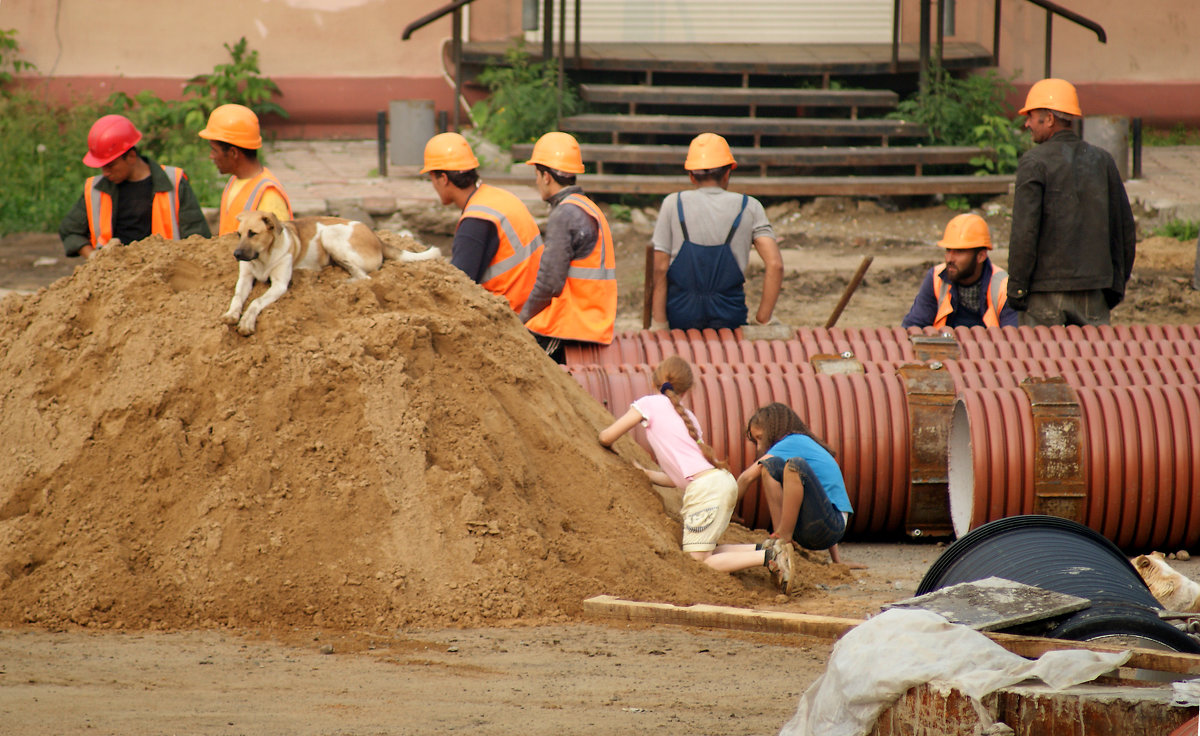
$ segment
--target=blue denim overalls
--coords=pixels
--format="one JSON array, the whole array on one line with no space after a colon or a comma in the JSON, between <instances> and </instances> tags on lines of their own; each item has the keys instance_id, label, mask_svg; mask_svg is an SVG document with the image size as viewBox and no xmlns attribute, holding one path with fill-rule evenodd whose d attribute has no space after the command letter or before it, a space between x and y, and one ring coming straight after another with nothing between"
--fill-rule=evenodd
<instances>
[{"instance_id":1,"label":"blue denim overalls","mask_svg":"<svg viewBox=\"0 0 1200 736\"><path fill-rule=\"evenodd\" d=\"M681 193L677 198L677 210L683 236L683 245L667 271L667 321L673 329L737 328L746 323L747 313L743 286L745 278L729 246L741 220L748 202L748 195L743 195L741 207L722 246L698 244L690 241L684 217Z\"/></svg>"}]
</instances>

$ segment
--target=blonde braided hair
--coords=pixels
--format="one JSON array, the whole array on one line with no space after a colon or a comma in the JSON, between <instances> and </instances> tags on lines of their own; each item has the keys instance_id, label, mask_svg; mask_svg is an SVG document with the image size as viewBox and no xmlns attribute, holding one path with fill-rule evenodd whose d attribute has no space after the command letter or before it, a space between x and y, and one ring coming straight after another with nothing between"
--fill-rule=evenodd
<instances>
[{"instance_id":1,"label":"blonde braided hair","mask_svg":"<svg viewBox=\"0 0 1200 736\"><path fill-rule=\"evenodd\" d=\"M652 380L662 393L670 399L675 410L682 420L690 436L699 446L705 459L716 468L728 469L727 463L717 459L712 448L700 440L699 432L693 421L692 417L682 405L680 399L692 388L694 381L691 366L683 359L675 354L661 361L654 371Z\"/></svg>"}]
</instances>

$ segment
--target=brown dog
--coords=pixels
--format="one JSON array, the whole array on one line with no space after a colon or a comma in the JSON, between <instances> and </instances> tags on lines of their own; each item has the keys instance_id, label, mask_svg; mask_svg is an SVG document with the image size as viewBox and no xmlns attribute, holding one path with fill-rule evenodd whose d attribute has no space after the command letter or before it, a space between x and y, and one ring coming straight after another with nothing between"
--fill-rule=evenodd
<instances>
[{"instance_id":1,"label":"brown dog","mask_svg":"<svg viewBox=\"0 0 1200 736\"><path fill-rule=\"evenodd\" d=\"M441 257L440 250L435 247L416 253L385 244L363 223L331 217L310 217L281 222L274 214L260 211L239 213L239 240L233 256L239 261L239 275L229 309L221 318L226 324L237 324L238 332L247 336L254 333L259 313L286 293L294 269L320 270L332 262L344 268L353 280L369 278L369 273L379 269L385 257L403 262L421 261ZM243 309L256 281L270 281L270 286L266 292Z\"/></svg>"},{"instance_id":2,"label":"brown dog","mask_svg":"<svg viewBox=\"0 0 1200 736\"><path fill-rule=\"evenodd\" d=\"M1156 599L1168 610L1180 612L1200 612L1200 584L1192 580L1170 567L1159 551L1147 555L1141 555L1133 559L1134 566L1145 582Z\"/></svg>"}]
</instances>

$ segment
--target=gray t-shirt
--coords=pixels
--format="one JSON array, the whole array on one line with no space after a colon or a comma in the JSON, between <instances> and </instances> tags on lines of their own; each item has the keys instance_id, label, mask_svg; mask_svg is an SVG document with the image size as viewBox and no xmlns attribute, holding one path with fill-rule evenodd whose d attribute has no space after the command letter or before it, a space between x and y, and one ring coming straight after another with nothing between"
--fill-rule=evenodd
<instances>
[{"instance_id":1,"label":"gray t-shirt","mask_svg":"<svg viewBox=\"0 0 1200 736\"><path fill-rule=\"evenodd\" d=\"M743 194L727 191L717 186L706 186L698 189L669 194L664 200L659 213L652 241L655 250L670 254L672 263L678 254L683 242L683 235L677 212L676 199L681 197L690 240L699 245L721 247L741 207ZM730 243L731 250L744 274L754 238L764 236L774 238L774 233L761 204L757 199L750 197L740 223Z\"/></svg>"}]
</instances>

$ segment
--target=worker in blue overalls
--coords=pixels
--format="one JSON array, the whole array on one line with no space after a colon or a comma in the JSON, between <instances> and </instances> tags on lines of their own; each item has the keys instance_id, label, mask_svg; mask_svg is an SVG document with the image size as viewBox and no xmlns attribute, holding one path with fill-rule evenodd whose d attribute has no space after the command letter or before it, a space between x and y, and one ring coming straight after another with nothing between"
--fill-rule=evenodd
<instances>
[{"instance_id":1,"label":"worker in blue overalls","mask_svg":"<svg viewBox=\"0 0 1200 736\"><path fill-rule=\"evenodd\" d=\"M711 133L702 133L691 142L685 165L695 189L670 194L663 200L653 237L654 265L651 329L736 328L749 322L744 285L751 244L764 263L762 297L753 323L769 324L781 289L784 267L773 229L760 202L752 197L727 191L730 175L737 164L724 137Z\"/></svg>"}]
</instances>

